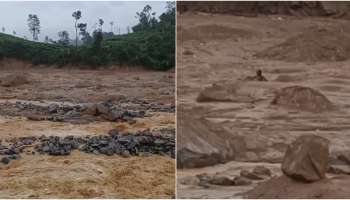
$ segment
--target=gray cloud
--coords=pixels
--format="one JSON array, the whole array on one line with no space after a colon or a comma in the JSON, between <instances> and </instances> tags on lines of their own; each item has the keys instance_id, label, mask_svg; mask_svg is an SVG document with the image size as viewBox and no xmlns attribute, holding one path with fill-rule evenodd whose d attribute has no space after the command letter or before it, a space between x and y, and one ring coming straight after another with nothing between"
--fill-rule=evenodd
<instances>
[{"instance_id":1,"label":"gray cloud","mask_svg":"<svg viewBox=\"0 0 350 200\"><path fill-rule=\"evenodd\" d=\"M165 11L166 1L160 1L159 2L153 1L100 1L96 2L90 1L79 1L75 2L65 1L58 2L50 1L39 1L35 2L0 2L0 27L5 27L7 33L12 33L12 31L16 31L18 36L31 38L28 28L27 23L28 14L36 14L39 16L41 24L41 32L39 36L39 40L43 40L46 35L53 39L57 39L57 32L67 29L72 39L74 35L74 20L72 16L72 13L77 10L82 10L82 17L79 22L88 23L88 31L92 30L93 25L98 22L99 17L105 21L103 29L107 31L111 30L109 23L110 21L114 21L114 28L113 32L117 33L119 28L123 34L126 32L126 27L137 24L137 19L135 18L136 12L141 11L143 7L147 4L151 6L153 11L157 13L158 16Z\"/></svg>"}]
</instances>

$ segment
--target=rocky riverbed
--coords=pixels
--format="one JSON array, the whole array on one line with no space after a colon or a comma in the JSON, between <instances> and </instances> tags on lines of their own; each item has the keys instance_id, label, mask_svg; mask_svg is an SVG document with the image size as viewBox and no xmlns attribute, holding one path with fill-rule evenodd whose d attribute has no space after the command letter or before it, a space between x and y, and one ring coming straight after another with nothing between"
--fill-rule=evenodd
<instances>
[{"instance_id":1,"label":"rocky riverbed","mask_svg":"<svg viewBox=\"0 0 350 200\"><path fill-rule=\"evenodd\" d=\"M60 122L85 123L93 121L97 121L128 122L132 123L134 118L143 118L152 115L151 113L146 113L147 111L152 112L162 112L175 113L175 105L168 105L152 103L145 101L129 100L131 101L122 101L117 104L114 104L110 101L95 103L76 104L52 103L38 102L17 101L13 102L7 101L0 103L0 114L8 116L22 116L26 117L30 120L38 121L45 120Z\"/></svg>"},{"instance_id":2,"label":"rocky riverbed","mask_svg":"<svg viewBox=\"0 0 350 200\"><path fill-rule=\"evenodd\" d=\"M0 79L0 198L172 198L175 194L175 129L174 76L173 72L151 72L140 69L114 69L92 70L58 69L43 66L33 67L19 61L3 60ZM17 80L24 77L26 81Z\"/></svg>"}]
</instances>

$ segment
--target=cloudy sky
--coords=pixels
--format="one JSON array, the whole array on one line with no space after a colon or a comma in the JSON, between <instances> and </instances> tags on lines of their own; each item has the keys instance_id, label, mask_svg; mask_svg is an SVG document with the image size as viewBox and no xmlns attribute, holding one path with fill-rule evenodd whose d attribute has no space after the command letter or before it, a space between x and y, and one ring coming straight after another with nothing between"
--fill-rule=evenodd
<instances>
[{"instance_id":1,"label":"cloudy sky","mask_svg":"<svg viewBox=\"0 0 350 200\"><path fill-rule=\"evenodd\" d=\"M28 30L27 19L29 14L37 14L41 23L41 32L38 39L42 42L46 35L56 40L58 37L57 33L62 30L66 30L69 32L70 38L74 38L74 21L72 14L74 11L79 10L83 13L80 22L88 24L88 31L90 32L98 21L99 17L103 19L104 23L103 27L104 31L110 31L111 29L109 22L114 21L113 32L118 33L119 27L121 32L125 34L127 26L133 26L138 22L135 17L137 12L142 10L144 6L148 4L152 7L152 11L156 12L158 16L165 11L166 2L164 1L114 1L101 1L97 2L89 1L66 1L56 2L52 1L48 2L43 1L31 2L0 2L0 27L5 27L5 32L10 33L16 30L17 36L32 38Z\"/></svg>"}]
</instances>

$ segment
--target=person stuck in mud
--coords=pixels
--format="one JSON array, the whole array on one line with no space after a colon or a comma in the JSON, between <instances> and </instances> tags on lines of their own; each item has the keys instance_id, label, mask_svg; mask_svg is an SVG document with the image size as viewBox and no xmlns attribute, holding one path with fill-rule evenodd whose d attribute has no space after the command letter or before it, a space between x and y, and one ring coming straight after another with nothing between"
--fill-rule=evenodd
<instances>
[{"instance_id":1,"label":"person stuck in mud","mask_svg":"<svg viewBox=\"0 0 350 200\"><path fill-rule=\"evenodd\" d=\"M256 76L249 76L244 79L244 80L249 81L267 81L267 79L262 75L262 71L260 69L256 71Z\"/></svg>"}]
</instances>

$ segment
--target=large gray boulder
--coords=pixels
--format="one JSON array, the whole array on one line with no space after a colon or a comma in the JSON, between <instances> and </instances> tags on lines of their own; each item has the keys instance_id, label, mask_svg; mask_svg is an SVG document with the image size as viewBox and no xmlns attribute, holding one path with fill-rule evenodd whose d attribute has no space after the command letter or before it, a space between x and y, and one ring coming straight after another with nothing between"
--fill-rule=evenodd
<instances>
[{"instance_id":1,"label":"large gray boulder","mask_svg":"<svg viewBox=\"0 0 350 200\"><path fill-rule=\"evenodd\" d=\"M325 178L325 174L327 170L329 158L329 140L319 136L311 135L305 135L297 138L288 148L285 155L282 165L282 170L285 175L290 177L296 180L307 182L313 182Z\"/></svg>"}]
</instances>

